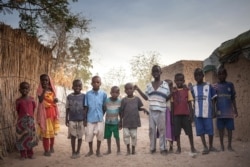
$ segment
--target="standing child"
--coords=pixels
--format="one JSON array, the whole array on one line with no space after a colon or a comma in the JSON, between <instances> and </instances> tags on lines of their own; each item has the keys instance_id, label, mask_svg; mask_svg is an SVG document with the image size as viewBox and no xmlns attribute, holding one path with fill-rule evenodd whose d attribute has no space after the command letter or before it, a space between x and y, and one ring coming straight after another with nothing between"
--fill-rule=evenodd
<instances>
[{"instance_id":1,"label":"standing child","mask_svg":"<svg viewBox=\"0 0 250 167\"><path fill-rule=\"evenodd\" d=\"M44 150L44 156L51 156L51 153L54 153L54 140L55 136L58 132L60 127L59 118L59 114L58 109L56 103L59 101L56 97L56 91L51 79L50 78L47 74L42 74L40 77L40 83L37 92L39 102L38 107L37 116L38 126L39 124L40 136L42 137Z\"/></svg>"},{"instance_id":2,"label":"standing child","mask_svg":"<svg viewBox=\"0 0 250 167\"><path fill-rule=\"evenodd\" d=\"M134 91L134 87L132 83L129 83L125 84L125 93L128 95L122 99L121 104L121 122L123 129L123 133L124 143L126 144L127 148L127 154L128 156L131 152L130 151L130 142L132 145L132 154L135 154L135 147L137 143L137 128L141 126L139 111L143 110L144 112L148 114L148 112L146 109L142 108L143 104L139 97L133 95ZM131 138L131 143L130 141Z\"/></svg>"},{"instance_id":3,"label":"standing child","mask_svg":"<svg viewBox=\"0 0 250 167\"><path fill-rule=\"evenodd\" d=\"M174 132L174 128L172 119L173 115L171 111L171 105L170 101L167 101L166 114L166 142L169 142L169 152L172 153L173 151L173 142L177 140L175 140ZM171 94L168 96L171 96L173 89L173 82L170 80L168 79L164 80L168 83Z\"/></svg>"},{"instance_id":4,"label":"standing child","mask_svg":"<svg viewBox=\"0 0 250 167\"><path fill-rule=\"evenodd\" d=\"M149 117L149 127L150 149L150 153L152 154L156 152L156 145L157 129L158 127L159 133L160 152L163 156L167 154L166 145L166 136L165 138L166 132L166 120L165 122L166 114L166 102L169 100L170 90L167 82L160 79L161 73L162 75L161 67L155 64L152 68L151 75L153 76L154 80L154 81L147 84L147 89L146 87L145 95L136 85L135 88L144 99L149 101L149 108L150 112Z\"/></svg>"},{"instance_id":5,"label":"standing child","mask_svg":"<svg viewBox=\"0 0 250 167\"><path fill-rule=\"evenodd\" d=\"M218 75L219 82L215 84L215 87L217 95L216 103L217 109L217 127L219 131L221 150L224 151L224 145L223 141L224 135L224 129L226 128L228 132L228 149L229 151L233 151L231 144L232 142L232 132L234 129L234 117L237 117L238 115L235 98L236 93L234 88L234 84L231 82L226 81L227 75L227 71L222 65L218 70L217 76Z\"/></svg>"},{"instance_id":6,"label":"standing child","mask_svg":"<svg viewBox=\"0 0 250 167\"><path fill-rule=\"evenodd\" d=\"M75 159L76 158L80 157L80 150L82 143L82 139L84 132L84 126L83 122L84 118L84 102L85 94L81 93L82 88L82 84L81 80L77 79L73 81L73 85L72 88L74 91L74 92L68 95L66 101L66 118L65 122L68 127L71 140L72 154L71 158ZM77 147L77 151L75 147L75 145L76 147L76 139L78 139Z\"/></svg>"},{"instance_id":7,"label":"standing child","mask_svg":"<svg viewBox=\"0 0 250 167\"><path fill-rule=\"evenodd\" d=\"M91 89L93 90L88 91L85 96L85 110L84 108L86 122L84 120L85 126L87 121L86 136L86 140L89 144L89 151L85 156L87 157L93 155L93 139L95 135L97 139L97 147L96 154L97 158L102 156L100 152L101 141L102 141L104 137L104 133L103 116L105 112L105 102L107 98L107 94L104 91L100 90L101 82L101 78L98 76L93 76L91 84L93 88Z\"/></svg>"},{"instance_id":8,"label":"standing child","mask_svg":"<svg viewBox=\"0 0 250 167\"><path fill-rule=\"evenodd\" d=\"M177 143L177 149L176 153L179 154L181 153L180 136L182 127L184 130L186 135L188 135L192 153L195 153L196 151L194 147L193 134L192 130L193 110L191 101L193 100L192 95L189 89L188 88L184 88L184 84L185 80L184 76L182 73L178 73L175 75L175 79L174 81L177 87L173 92L171 100L171 110L173 114L174 129L174 133Z\"/></svg>"},{"instance_id":9,"label":"standing child","mask_svg":"<svg viewBox=\"0 0 250 167\"><path fill-rule=\"evenodd\" d=\"M105 154L107 155L111 153L111 142L112 132L116 141L117 149L117 155L121 154L120 153L120 147L119 128L119 121L118 117L120 114L121 99L119 98L118 98L120 94L120 90L119 87L115 86L113 86L110 93L111 95L111 97L107 98L106 103L105 101L106 111L105 127L104 138L107 139L108 150L107 151Z\"/></svg>"},{"instance_id":10,"label":"standing child","mask_svg":"<svg viewBox=\"0 0 250 167\"><path fill-rule=\"evenodd\" d=\"M36 105L34 98L29 96L30 87L29 83L25 82L21 82L19 86L19 90L21 94L21 97L16 100L16 109L18 116L18 118L16 128L16 132L18 136L18 139L16 143L17 148L20 152L21 157L21 161L27 158L33 159L33 147L37 144L36 140L34 140L36 136L35 133L34 112Z\"/></svg>"},{"instance_id":11,"label":"standing child","mask_svg":"<svg viewBox=\"0 0 250 167\"><path fill-rule=\"evenodd\" d=\"M192 87L192 92L191 90L194 100L195 120L196 132L197 136L200 136L204 148L202 152L202 154L208 154L210 150L211 151L217 151L213 146L213 137L214 133L213 126L213 117L215 116L214 105L214 100L216 96L215 90L214 90L210 84L203 82L204 74L201 68L196 68L194 72L194 77L197 83L197 84ZM209 138L209 149L207 146L205 138L205 134L208 134Z\"/></svg>"}]
</instances>

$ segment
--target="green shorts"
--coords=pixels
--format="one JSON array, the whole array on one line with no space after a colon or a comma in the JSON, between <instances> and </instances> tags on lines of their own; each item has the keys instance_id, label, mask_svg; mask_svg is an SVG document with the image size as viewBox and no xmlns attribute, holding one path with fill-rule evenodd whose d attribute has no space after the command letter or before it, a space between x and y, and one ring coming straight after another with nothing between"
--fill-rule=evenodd
<instances>
[{"instance_id":1,"label":"green shorts","mask_svg":"<svg viewBox=\"0 0 250 167\"><path fill-rule=\"evenodd\" d=\"M105 124L105 126L104 139L110 139L112 136L112 132L114 136L114 138L119 139L119 128L117 123L117 125Z\"/></svg>"}]
</instances>

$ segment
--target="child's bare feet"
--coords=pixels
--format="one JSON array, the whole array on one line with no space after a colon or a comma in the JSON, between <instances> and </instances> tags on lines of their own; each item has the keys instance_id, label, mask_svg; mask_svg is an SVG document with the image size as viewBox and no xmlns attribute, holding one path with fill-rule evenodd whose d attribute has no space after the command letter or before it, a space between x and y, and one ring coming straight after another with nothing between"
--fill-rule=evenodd
<instances>
[{"instance_id":1,"label":"child's bare feet","mask_svg":"<svg viewBox=\"0 0 250 167\"><path fill-rule=\"evenodd\" d=\"M85 156L85 157L89 157L89 156L93 155L93 151L88 152Z\"/></svg>"},{"instance_id":2,"label":"child's bare feet","mask_svg":"<svg viewBox=\"0 0 250 167\"><path fill-rule=\"evenodd\" d=\"M177 148L176 152L174 153L176 154L180 154L181 152L181 148Z\"/></svg>"},{"instance_id":3,"label":"child's bare feet","mask_svg":"<svg viewBox=\"0 0 250 167\"><path fill-rule=\"evenodd\" d=\"M109 149L108 151L102 154L107 155L111 154L111 152Z\"/></svg>"},{"instance_id":4,"label":"child's bare feet","mask_svg":"<svg viewBox=\"0 0 250 167\"><path fill-rule=\"evenodd\" d=\"M100 151L96 151L96 156L98 157L102 157L102 153L101 155Z\"/></svg>"},{"instance_id":5,"label":"child's bare feet","mask_svg":"<svg viewBox=\"0 0 250 167\"><path fill-rule=\"evenodd\" d=\"M232 152L235 150L230 146L228 146L228 150Z\"/></svg>"},{"instance_id":6,"label":"child's bare feet","mask_svg":"<svg viewBox=\"0 0 250 167\"><path fill-rule=\"evenodd\" d=\"M221 151L224 151L224 145L221 145Z\"/></svg>"}]
</instances>

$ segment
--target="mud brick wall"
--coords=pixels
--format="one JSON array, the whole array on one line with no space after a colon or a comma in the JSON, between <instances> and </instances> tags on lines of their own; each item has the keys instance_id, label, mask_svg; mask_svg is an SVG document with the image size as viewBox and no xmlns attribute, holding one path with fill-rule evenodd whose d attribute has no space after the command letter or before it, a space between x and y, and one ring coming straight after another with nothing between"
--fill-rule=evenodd
<instances>
[{"instance_id":1,"label":"mud brick wall","mask_svg":"<svg viewBox=\"0 0 250 167\"><path fill-rule=\"evenodd\" d=\"M250 141L250 97L249 99L250 91L250 60L247 59L241 55L238 60L238 61L231 63L227 63L226 62L225 67L227 70L228 74L227 81L233 82L235 87L236 93L236 100L238 112L238 116L235 120L235 129L233 132L233 139L245 141ZM212 84L218 81L216 74L212 71L211 71L205 74L205 80L208 82L212 83ZM216 129L216 135L218 135Z\"/></svg>"},{"instance_id":2,"label":"mud brick wall","mask_svg":"<svg viewBox=\"0 0 250 167\"><path fill-rule=\"evenodd\" d=\"M174 77L176 73L183 73L185 77L185 83L188 84L189 82L193 84L195 84L196 83L194 79L194 75L193 74L195 69L199 67L200 68L202 68L203 64L203 61L189 60L182 60L170 65L163 68L162 69L162 74L161 79L171 79L174 83Z\"/></svg>"}]
</instances>

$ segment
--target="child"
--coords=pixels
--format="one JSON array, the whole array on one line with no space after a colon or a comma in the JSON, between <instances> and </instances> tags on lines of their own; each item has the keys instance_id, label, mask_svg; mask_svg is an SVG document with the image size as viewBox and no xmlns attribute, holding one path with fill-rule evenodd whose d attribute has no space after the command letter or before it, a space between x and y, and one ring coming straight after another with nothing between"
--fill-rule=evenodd
<instances>
[{"instance_id":1,"label":"child","mask_svg":"<svg viewBox=\"0 0 250 167\"><path fill-rule=\"evenodd\" d=\"M121 154L120 153L120 144L119 131L120 127L117 126L119 126L119 122L118 117L120 114L121 99L119 98L118 98L120 94L120 90L119 87L115 86L114 85L111 89L111 93L110 91L111 96L109 99L108 97L105 103L106 108L106 112L105 127L104 138L107 139L108 151L104 154L107 155L111 153L111 140L112 132L114 136L116 141L117 149L117 155Z\"/></svg>"},{"instance_id":2,"label":"child","mask_svg":"<svg viewBox=\"0 0 250 167\"><path fill-rule=\"evenodd\" d=\"M217 94L216 104L217 108L217 127L219 131L221 150L224 151L224 145L223 141L224 133L224 129L226 128L228 132L228 149L229 151L233 151L231 144L232 142L232 132L234 129L234 117L237 117L238 115L235 98L235 94L236 94L233 83L226 81L227 76L227 72L225 68L222 65L218 70L217 74L218 76L219 82L214 86Z\"/></svg>"},{"instance_id":3,"label":"child","mask_svg":"<svg viewBox=\"0 0 250 167\"><path fill-rule=\"evenodd\" d=\"M192 95L189 89L188 88L184 88L184 84L185 80L184 76L182 73L178 73L175 75L175 79L174 81L177 87L173 92L172 94L171 103L171 111L173 114L174 129L174 133L177 143L177 149L176 153L179 154L181 153L180 139L181 129L183 128L186 134L187 135L188 135L192 153L195 153L196 151L194 147L193 135L192 128L193 112L192 105L191 101L193 100Z\"/></svg>"},{"instance_id":4,"label":"child","mask_svg":"<svg viewBox=\"0 0 250 167\"><path fill-rule=\"evenodd\" d=\"M174 129L172 128L174 128L172 120L172 115L173 117L171 110L170 111L171 107L170 101L167 101L166 114L166 143L168 140L169 144L169 152L172 153L173 151L173 142L176 141L175 138L174 133ZM164 80L168 83L170 90L171 94L168 96L171 96L173 88L173 82L170 80L168 79Z\"/></svg>"},{"instance_id":5,"label":"child","mask_svg":"<svg viewBox=\"0 0 250 167\"><path fill-rule=\"evenodd\" d=\"M84 126L83 122L84 118L84 102L85 94L81 93L82 88L82 84L81 80L77 79L73 81L73 84L72 88L74 91L74 92L68 95L66 101L66 118L65 122L68 127L69 132L71 140L72 154L71 158L75 159L76 158L80 157L80 150L82 143L82 139L84 132ZM75 147L76 143L76 139L78 139L77 149L77 151Z\"/></svg>"},{"instance_id":6,"label":"child","mask_svg":"<svg viewBox=\"0 0 250 167\"><path fill-rule=\"evenodd\" d=\"M37 141L33 139L36 137L35 132L34 113L36 105L34 98L29 96L30 87L29 83L25 82L21 82L19 86L19 90L21 94L21 98L20 96L16 101L16 110L18 114L18 118L16 128L16 132L18 136L18 139L16 145L18 150L20 151L21 157L20 159L23 160L26 158L34 159L33 152L33 148L36 144L37 146Z\"/></svg>"},{"instance_id":7,"label":"child","mask_svg":"<svg viewBox=\"0 0 250 167\"><path fill-rule=\"evenodd\" d=\"M54 140L55 136L58 132L60 127L59 118L59 112L56 103L59 101L56 97L56 93L55 88L50 77L46 74L42 74L40 77L40 83L37 92L39 102L38 107L37 119L39 127L40 134L42 138L43 142L44 152L44 156L51 156L51 153L54 153Z\"/></svg>"},{"instance_id":8,"label":"child","mask_svg":"<svg viewBox=\"0 0 250 167\"><path fill-rule=\"evenodd\" d=\"M103 140L104 134L103 116L105 112L105 102L107 98L107 94L104 91L100 90L101 82L101 78L98 76L93 76L91 84L93 88L91 89L93 90L88 91L85 96L85 110L84 108L86 122L85 120L84 122L86 127L86 123L87 121L86 136L86 140L89 144L89 151L85 156L87 157L93 155L93 141L94 135L96 135L97 141L97 147L96 154L97 158L102 156L100 152L101 141Z\"/></svg>"},{"instance_id":9,"label":"child","mask_svg":"<svg viewBox=\"0 0 250 167\"><path fill-rule=\"evenodd\" d=\"M123 133L124 143L126 144L127 148L127 155L131 154L130 153L130 139L131 137L132 150L132 154L135 154L135 147L137 143L137 128L141 126L139 111L143 110L144 112L148 114L148 112L146 109L142 108L143 104L139 97L137 97L133 95L134 91L134 87L132 83L128 83L126 84L125 85L125 92L127 95L127 97L123 98L121 102L121 122L123 129Z\"/></svg>"},{"instance_id":10,"label":"child","mask_svg":"<svg viewBox=\"0 0 250 167\"><path fill-rule=\"evenodd\" d=\"M167 154L166 145L166 141L165 143L166 137L165 138L166 128L165 126L166 122L165 120L166 116L166 103L169 99L170 92L168 84L166 81L161 81L160 79L161 73L162 75L161 67L157 65L153 65L151 75L153 76L154 80L154 81L149 83L147 86L145 94L136 86L135 87L135 88L144 99L149 101L149 107L150 111L149 118L149 126L150 148L150 153L152 154L156 152L156 145L157 127L159 131L160 152L163 156Z\"/></svg>"},{"instance_id":11,"label":"child","mask_svg":"<svg viewBox=\"0 0 250 167\"><path fill-rule=\"evenodd\" d=\"M214 116L214 99L216 96L216 94L214 90L210 84L203 82L204 74L201 68L196 68L194 72L194 77L197 83L197 84L193 86L191 92L193 96L194 100L195 120L196 132L197 136L200 136L204 148L202 152L202 154L208 154L210 150L211 151L217 151L213 146L213 134L214 136L213 127L213 120L212 120ZM208 134L209 138L209 149L207 146L205 138L205 134Z\"/></svg>"}]
</instances>

